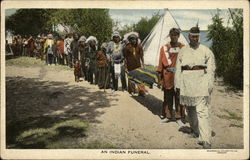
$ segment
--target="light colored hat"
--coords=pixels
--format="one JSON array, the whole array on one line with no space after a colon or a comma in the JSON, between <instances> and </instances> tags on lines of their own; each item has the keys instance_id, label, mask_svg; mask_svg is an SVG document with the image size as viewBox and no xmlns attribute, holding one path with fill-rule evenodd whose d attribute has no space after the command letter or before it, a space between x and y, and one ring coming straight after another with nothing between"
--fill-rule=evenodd
<instances>
[{"instance_id":1,"label":"light colored hat","mask_svg":"<svg viewBox=\"0 0 250 160\"><path fill-rule=\"evenodd\" d=\"M111 39L114 39L112 38L116 36L119 37L121 40L121 37L119 33L120 32L115 31L112 35Z\"/></svg>"},{"instance_id":2,"label":"light colored hat","mask_svg":"<svg viewBox=\"0 0 250 160\"><path fill-rule=\"evenodd\" d=\"M85 36L81 36L78 41L79 42L85 42L86 41L86 37Z\"/></svg>"},{"instance_id":3,"label":"light colored hat","mask_svg":"<svg viewBox=\"0 0 250 160\"><path fill-rule=\"evenodd\" d=\"M129 40L133 38L137 39L139 37L137 35L133 34L131 34L131 36L130 34L128 38Z\"/></svg>"},{"instance_id":4,"label":"light colored hat","mask_svg":"<svg viewBox=\"0 0 250 160\"><path fill-rule=\"evenodd\" d=\"M108 43L104 42L103 44L102 42L101 48L103 48L107 49L108 45Z\"/></svg>"},{"instance_id":5,"label":"light colored hat","mask_svg":"<svg viewBox=\"0 0 250 160\"><path fill-rule=\"evenodd\" d=\"M89 36L86 41L86 43L90 43L91 41L95 41L97 45L98 43L97 38L93 36Z\"/></svg>"},{"instance_id":6,"label":"light colored hat","mask_svg":"<svg viewBox=\"0 0 250 160\"><path fill-rule=\"evenodd\" d=\"M134 38L139 38L139 34L136 32L130 32L124 35L124 40L128 40L129 42L129 39Z\"/></svg>"}]
</instances>

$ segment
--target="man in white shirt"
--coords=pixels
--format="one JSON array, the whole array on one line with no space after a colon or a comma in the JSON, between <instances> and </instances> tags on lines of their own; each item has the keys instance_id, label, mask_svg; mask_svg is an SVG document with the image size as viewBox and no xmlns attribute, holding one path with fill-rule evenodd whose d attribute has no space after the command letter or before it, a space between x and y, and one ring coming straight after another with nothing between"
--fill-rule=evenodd
<instances>
[{"instance_id":1,"label":"man in white shirt","mask_svg":"<svg viewBox=\"0 0 250 160\"><path fill-rule=\"evenodd\" d=\"M71 42L73 41L72 34L73 33L69 33L64 41L64 53L66 57L66 61L68 66L72 67L73 66L72 59L72 52L70 46Z\"/></svg>"},{"instance_id":2,"label":"man in white shirt","mask_svg":"<svg viewBox=\"0 0 250 160\"><path fill-rule=\"evenodd\" d=\"M215 63L214 56L211 50L205 46L199 43L199 39L200 31L198 27L193 27L190 29L189 38L190 42L188 46L183 47L180 51L177 59L175 81L175 88L180 88L180 104L186 106L190 126L193 132L193 137L199 137L199 141L198 144L203 145L203 149L207 149L211 148L211 134L212 132L210 124L210 110L211 112L210 104L210 100L213 87L215 67Z\"/></svg>"}]
</instances>

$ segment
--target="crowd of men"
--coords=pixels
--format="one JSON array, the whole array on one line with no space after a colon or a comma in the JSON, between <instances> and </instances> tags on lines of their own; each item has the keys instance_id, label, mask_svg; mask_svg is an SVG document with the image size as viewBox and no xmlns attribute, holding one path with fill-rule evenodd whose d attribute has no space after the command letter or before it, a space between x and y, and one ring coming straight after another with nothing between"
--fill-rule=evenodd
<instances>
[{"instance_id":1,"label":"crowd of men","mask_svg":"<svg viewBox=\"0 0 250 160\"><path fill-rule=\"evenodd\" d=\"M99 47L97 38L93 36L86 37L76 32L72 33L69 33L65 35L61 35L55 39L51 33L46 36L39 36L35 37L31 36L22 39L20 35L15 36L11 45L7 47L7 50L11 49L15 57L16 56L28 56L43 60L48 65L66 65L74 69L75 81L79 82L81 77L90 83L98 85L100 89L106 89L110 88L117 92L118 88L118 80L120 79L122 86L122 91L127 91L132 94L138 94L143 97L147 92L144 85L138 85L138 90L134 83L127 82L125 73L140 67L144 67L142 46L138 43L139 41L138 33L132 32L128 35L126 39L123 39L118 32L114 32L111 38L112 40L109 42L104 43Z\"/></svg>"},{"instance_id":2,"label":"crowd of men","mask_svg":"<svg viewBox=\"0 0 250 160\"><path fill-rule=\"evenodd\" d=\"M157 70L159 77L158 87L160 85L164 93L162 108L162 122L170 122L174 120L181 126L179 130L185 133L189 133L194 138L199 138L198 144L202 145L204 149L211 148L211 142L212 132L210 122L210 99L213 87L215 65L213 53L206 47L199 43L200 30L197 26L190 29L189 38L190 43L186 46L178 41L181 32L177 28L172 28L169 32L170 42L162 46L160 51L159 64ZM117 92L119 78L122 86L122 91L127 91L132 95L137 94L144 97L147 92L143 84L136 84L131 81L127 81L126 74L127 73L141 67L145 69L143 58L143 50L139 40L138 33L132 32L123 37L117 32L113 32L110 42L102 43L99 48L97 37L91 36L87 38L83 35L80 36L78 33L70 33L66 35L61 35L58 39L54 39L52 34L49 34L45 37L35 37L30 36L22 39L19 35L15 37L11 47L15 56L27 56L36 57L44 60L47 65L66 65L74 69L75 82L80 82L80 77L92 84L98 85L100 89L106 89L110 88ZM190 125L189 130L184 125L187 118ZM175 109L172 108L175 104Z\"/></svg>"}]
</instances>

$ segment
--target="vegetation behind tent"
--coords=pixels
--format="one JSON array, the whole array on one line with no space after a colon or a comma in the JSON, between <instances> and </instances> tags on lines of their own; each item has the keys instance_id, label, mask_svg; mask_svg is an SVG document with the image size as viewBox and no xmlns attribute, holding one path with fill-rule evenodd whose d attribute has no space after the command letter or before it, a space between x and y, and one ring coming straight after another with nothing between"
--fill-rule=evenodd
<instances>
[{"instance_id":1,"label":"vegetation behind tent","mask_svg":"<svg viewBox=\"0 0 250 160\"><path fill-rule=\"evenodd\" d=\"M120 30L121 35L125 35L124 34L129 32L134 31L139 33L139 36L142 42L144 40L156 24L159 20L161 16L158 11L158 13L153 14L151 18L144 17L140 17L142 18L135 24L122 26L124 27L121 29Z\"/></svg>"},{"instance_id":2,"label":"vegetation behind tent","mask_svg":"<svg viewBox=\"0 0 250 160\"><path fill-rule=\"evenodd\" d=\"M215 56L217 71L216 69L216 73L219 77L223 77L225 83L243 90L243 9L235 9L230 11L230 17L229 21L232 21L233 27L225 27L222 25L224 20L220 17L220 13L219 9L217 13L212 18L213 23L208 26L209 33L208 34L208 40L212 40L212 44L211 48Z\"/></svg>"}]
</instances>

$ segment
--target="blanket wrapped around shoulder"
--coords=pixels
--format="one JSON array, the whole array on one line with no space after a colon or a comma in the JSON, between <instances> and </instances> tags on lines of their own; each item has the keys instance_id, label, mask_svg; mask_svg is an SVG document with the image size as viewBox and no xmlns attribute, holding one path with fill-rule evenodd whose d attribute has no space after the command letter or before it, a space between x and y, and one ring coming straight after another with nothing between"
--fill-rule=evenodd
<instances>
[{"instance_id":1,"label":"blanket wrapped around shoulder","mask_svg":"<svg viewBox=\"0 0 250 160\"><path fill-rule=\"evenodd\" d=\"M140 84L144 84L151 88L153 88L153 84L158 82L157 73L158 72L153 72L147 69L141 68L137 68L137 69L130 71L127 76L128 76L128 80L133 83Z\"/></svg>"}]
</instances>

